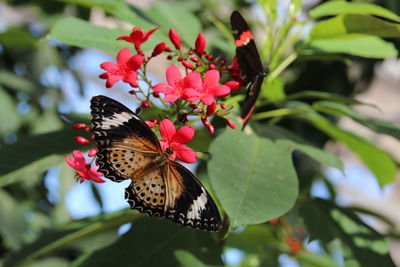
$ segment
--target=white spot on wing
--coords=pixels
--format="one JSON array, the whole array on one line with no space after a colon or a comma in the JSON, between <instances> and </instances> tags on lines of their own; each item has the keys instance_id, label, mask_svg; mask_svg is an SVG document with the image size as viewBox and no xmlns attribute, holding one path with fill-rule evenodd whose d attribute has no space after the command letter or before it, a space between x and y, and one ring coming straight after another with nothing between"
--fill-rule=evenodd
<instances>
[{"instance_id":1,"label":"white spot on wing","mask_svg":"<svg viewBox=\"0 0 400 267\"><path fill-rule=\"evenodd\" d=\"M127 112L123 112L118 114L116 113L109 117L103 117L101 123L101 128L104 129L111 129L119 126L128 121L133 117L132 114L131 114Z\"/></svg>"}]
</instances>

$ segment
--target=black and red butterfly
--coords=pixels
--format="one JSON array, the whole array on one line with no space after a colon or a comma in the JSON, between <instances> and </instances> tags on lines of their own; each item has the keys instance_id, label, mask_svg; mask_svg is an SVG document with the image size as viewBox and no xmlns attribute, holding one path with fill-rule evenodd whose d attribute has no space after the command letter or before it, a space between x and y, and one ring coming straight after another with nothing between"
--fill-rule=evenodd
<instances>
[{"instance_id":1,"label":"black and red butterfly","mask_svg":"<svg viewBox=\"0 0 400 267\"><path fill-rule=\"evenodd\" d=\"M181 225L208 231L219 231L221 227L221 219L216 205L204 187L192 173L180 164L169 159L170 155L174 153L173 148L168 148L164 153L156 136L143 120L129 109L120 103L105 96L96 96L91 99L92 130L95 142L98 149L97 156L98 169L104 176L113 181L118 182L125 180L131 180L130 184L125 191L125 197L132 208L147 214L166 218Z\"/></svg>"},{"instance_id":2,"label":"black and red butterfly","mask_svg":"<svg viewBox=\"0 0 400 267\"><path fill-rule=\"evenodd\" d=\"M242 16L238 11L233 11L230 18L231 27L235 41L236 51L236 58L239 65L241 77L248 87L246 97L242 106L241 107L241 116L243 120L243 128L245 127L254 110L261 88L265 76L267 75L268 71L264 69L257 49L251 32L246 22Z\"/></svg>"}]
</instances>

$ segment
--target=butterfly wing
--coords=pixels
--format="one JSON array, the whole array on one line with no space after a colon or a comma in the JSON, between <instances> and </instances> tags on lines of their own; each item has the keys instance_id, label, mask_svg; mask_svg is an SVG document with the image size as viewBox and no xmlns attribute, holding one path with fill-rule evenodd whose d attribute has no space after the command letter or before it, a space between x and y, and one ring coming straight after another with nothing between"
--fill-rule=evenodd
<instances>
[{"instance_id":1,"label":"butterfly wing","mask_svg":"<svg viewBox=\"0 0 400 267\"><path fill-rule=\"evenodd\" d=\"M230 18L232 31L235 39L236 49L236 58L237 58L242 78L248 86L246 97L241 108L241 116L243 119L243 126L244 128L254 110L255 106L262 84L264 78L267 73L264 69L256 46L250 30L245 20L238 11L233 11Z\"/></svg>"},{"instance_id":2,"label":"butterfly wing","mask_svg":"<svg viewBox=\"0 0 400 267\"><path fill-rule=\"evenodd\" d=\"M221 227L221 219L217 208L213 200L202 184L198 180L191 172L181 165L172 161L168 161L163 167L162 171L155 171L145 176L143 181L134 181L126 190L126 197L132 208L137 209L150 215L161 216L181 225L199 229L206 231L219 231ZM148 202L144 205L143 199ZM150 185L147 181L151 181Z\"/></svg>"},{"instance_id":3,"label":"butterfly wing","mask_svg":"<svg viewBox=\"0 0 400 267\"><path fill-rule=\"evenodd\" d=\"M153 132L139 117L126 107L120 103L112 99L105 96L96 96L91 99L92 131L94 136L94 140L98 149L97 156L97 162L99 166L99 171L112 181L120 182L124 180L133 178L139 174L149 164L158 156L163 153L158 140Z\"/></svg>"}]
</instances>

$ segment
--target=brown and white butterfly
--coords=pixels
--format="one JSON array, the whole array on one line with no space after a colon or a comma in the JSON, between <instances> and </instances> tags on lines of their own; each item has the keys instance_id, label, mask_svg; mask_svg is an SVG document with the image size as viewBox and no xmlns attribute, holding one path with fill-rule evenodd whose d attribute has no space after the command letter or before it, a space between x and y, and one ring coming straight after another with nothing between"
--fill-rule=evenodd
<instances>
[{"instance_id":1,"label":"brown and white butterfly","mask_svg":"<svg viewBox=\"0 0 400 267\"><path fill-rule=\"evenodd\" d=\"M221 227L221 219L216 205L204 187L192 173L180 164L169 159L173 151L171 147L164 153L156 136L143 120L129 109L120 103L105 96L96 96L91 99L92 130L95 142L98 149L97 156L98 170L107 178L116 182L131 180L131 184L125 189L125 197L132 208L152 216L164 217L178 224L207 231L219 231Z\"/></svg>"}]
</instances>

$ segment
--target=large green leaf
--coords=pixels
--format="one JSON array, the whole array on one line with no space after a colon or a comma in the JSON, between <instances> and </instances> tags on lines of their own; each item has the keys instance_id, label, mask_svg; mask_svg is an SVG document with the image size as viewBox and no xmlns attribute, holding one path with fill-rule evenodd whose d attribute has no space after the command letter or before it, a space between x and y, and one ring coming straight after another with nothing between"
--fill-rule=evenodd
<instances>
[{"instance_id":1,"label":"large green leaf","mask_svg":"<svg viewBox=\"0 0 400 267\"><path fill-rule=\"evenodd\" d=\"M354 2L349 2L341 0L339 1L329 1L316 7L310 11L310 15L312 18L316 18L335 15L344 14L366 14L373 15L381 17L395 21L400 22L400 17L394 13L382 7L368 3Z\"/></svg>"},{"instance_id":2,"label":"large green leaf","mask_svg":"<svg viewBox=\"0 0 400 267\"><path fill-rule=\"evenodd\" d=\"M301 115L297 114L295 115L308 121L316 127L330 136L334 139L343 143L363 160L363 161L375 175L382 186L393 181L397 172L396 164L391 156L386 152L376 147L373 143L362 137L354 133L342 129L331 123L328 119L311 110Z\"/></svg>"},{"instance_id":3,"label":"large green leaf","mask_svg":"<svg viewBox=\"0 0 400 267\"><path fill-rule=\"evenodd\" d=\"M171 27L176 30L180 36L182 41L193 48L196 37L201 31L201 25L199 21L196 16L189 12L183 7L181 3L177 3L171 2L167 3L159 2L150 10L145 10L144 13L157 23L162 30L167 33Z\"/></svg>"},{"instance_id":4,"label":"large green leaf","mask_svg":"<svg viewBox=\"0 0 400 267\"><path fill-rule=\"evenodd\" d=\"M104 248L78 259L73 265L82 267L89 266L178 266L179 262L175 254L176 251L184 250L188 252L205 264L222 264L220 257L221 251L216 238L215 234L200 231L181 227L165 220L158 220L154 218L143 218L133 223L131 230L110 246ZM177 257L182 259L182 253Z\"/></svg>"},{"instance_id":5,"label":"large green leaf","mask_svg":"<svg viewBox=\"0 0 400 267\"><path fill-rule=\"evenodd\" d=\"M359 262L361 266L369 266L373 267L384 266L386 267L395 266L389 254L390 246L390 240L384 237L361 220L349 209L339 207L329 201L317 198L313 200L320 210L320 212L327 214L328 218L335 227L337 232L337 236L350 248L353 257L355 257Z\"/></svg>"},{"instance_id":6,"label":"large green leaf","mask_svg":"<svg viewBox=\"0 0 400 267\"><path fill-rule=\"evenodd\" d=\"M105 214L73 222L60 227L56 230L48 231L40 235L37 240L24 246L20 250L12 252L7 258L4 263L4 267L11 266L15 266L18 264L27 264L32 261L55 252L56 251L69 245L74 244L84 239L116 228L125 223L128 223L142 216L130 210L124 210L108 214Z\"/></svg>"},{"instance_id":7,"label":"large green leaf","mask_svg":"<svg viewBox=\"0 0 400 267\"><path fill-rule=\"evenodd\" d=\"M320 254L316 253L312 253L303 251L301 251L297 253L292 256L303 266L308 267L306 266L313 267L338 267L343 266L333 261L332 258L327 255Z\"/></svg>"},{"instance_id":8,"label":"large green leaf","mask_svg":"<svg viewBox=\"0 0 400 267\"><path fill-rule=\"evenodd\" d=\"M328 92L316 91L309 91L305 90L307 91L303 91L293 94L287 96L287 99L291 100L298 99L314 99L327 100L335 102L342 103L350 105L367 105L374 106L374 105L367 103L362 102L354 98L350 98Z\"/></svg>"},{"instance_id":9,"label":"large green leaf","mask_svg":"<svg viewBox=\"0 0 400 267\"><path fill-rule=\"evenodd\" d=\"M280 216L289 210L293 205L297 197L298 191L298 183L295 171L292 163L291 148L277 144L268 139L259 137L254 134L246 134L238 130L227 129L224 133L217 137L210 147L212 158L208 164L208 170L210 179L213 187L224 209L230 218L231 227L238 227L242 225L260 223Z\"/></svg>"},{"instance_id":10,"label":"large green leaf","mask_svg":"<svg viewBox=\"0 0 400 267\"><path fill-rule=\"evenodd\" d=\"M324 165L336 168L343 171L344 169L343 163L334 155L323 150L315 146L310 142L304 139L300 136L281 127L274 125L263 125L256 130L259 135L272 139L280 145L289 147L292 150L297 150L307 155L316 161Z\"/></svg>"},{"instance_id":11,"label":"large green leaf","mask_svg":"<svg viewBox=\"0 0 400 267\"><path fill-rule=\"evenodd\" d=\"M81 135L82 133L67 127L67 128L54 132L21 138L14 144L3 146L0 150L0 186L4 186L11 183L42 173L51 167L60 164L63 160L63 156L75 149L84 149L84 147L75 143L73 139L74 136Z\"/></svg>"},{"instance_id":12,"label":"large green leaf","mask_svg":"<svg viewBox=\"0 0 400 267\"><path fill-rule=\"evenodd\" d=\"M358 33L362 34L373 35L385 38L395 38L400 36L400 24L391 23L374 17L362 15L357 15L349 14L347 15L342 15L326 20L321 21L315 24L310 34L310 39L319 39L328 38L341 35Z\"/></svg>"},{"instance_id":13,"label":"large green leaf","mask_svg":"<svg viewBox=\"0 0 400 267\"><path fill-rule=\"evenodd\" d=\"M341 53L348 54L361 57L370 58L381 58L396 57L398 53L396 49L393 44L385 41L378 37L362 34L349 34L345 35L337 36L325 39L321 39L311 40L306 48L299 53L306 54L318 52L331 53Z\"/></svg>"},{"instance_id":14,"label":"large green leaf","mask_svg":"<svg viewBox=\"0 0 400 267\"><path fill-rule=\"evenodd\" d=\"M348 106L338 103L327 101L320 101L313 103L312 107L318 111L337 116L346 116L350 117L361 124L377 132L389 135L395 138L400 139L400 128L395 124L390 122L372 118L366 116L358 113L352 109Z\"/></svg>"},{"instance_id":15,"label":"large green leaf","mask_svg":"<svg viewBox=\"0 0 400 267\"><path fill-rule=\"evenodd\" d=\"M36 47L37 41L34 37L25 30L21 28L15 27L11 27L7 29L7 30L0 33L0 42L3 46L14 49L19 48L32 49Z\"/></svg>"},{"instance_id":16,"label":"large green leaf","mask_svg":"<svg viewBox=\"0 0 400 267\"><path fill-rule=\"evenodd\" d=\"M0 73L0 84L8 89L10 89L18 92L33 93L35 92L35 87L34 83L33 83L27 79L26 79L11 72L9 72L5 70L1 70Z\"/></svg>"},{"instance_id":17,"label":"large green leaf","mask_svg":"<svg viewBox=\"0 0 400 267\"><path fill-rule=\"evenodd\" d=\"M116 55L119 50L123 48L133 48L133 45L125 41L116 41L117 37L124 35L129 35L129 31L112 29L93 25L83 20L77 19L78 18L66 17L68 18L63 18L56 22L50 31L49 36L57 39L60 41L73 46L84 48L89 48L98 49L108 53ZM146 51L152 49L160 40L161 33L157 32L144 44L143 49Z\"/></svg>"}]
</instances>

